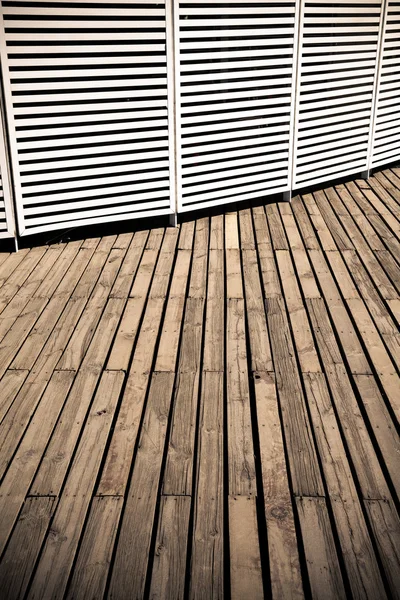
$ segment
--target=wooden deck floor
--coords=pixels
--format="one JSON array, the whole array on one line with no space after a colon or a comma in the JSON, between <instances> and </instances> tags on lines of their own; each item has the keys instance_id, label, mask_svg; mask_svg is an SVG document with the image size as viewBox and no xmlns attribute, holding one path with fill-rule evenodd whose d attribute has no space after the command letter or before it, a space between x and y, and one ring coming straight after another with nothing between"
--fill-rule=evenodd
<instances>
[{"instance_id":1,"label":"wooden deck floor","mask_svg":"<svg viewBox=\"0 0 400 600\"><path fill-rule=\"evenodd\" d=\"M400 414L400 332L400 168L379 172L368 181L357 181L293 199L291 204L270 204L186 222L182 226L72 242L0 255L0 552L1 598L164 599L194 598L275 599L400 598L400 448L398 429Z\"/></svg>"}]
</instances>

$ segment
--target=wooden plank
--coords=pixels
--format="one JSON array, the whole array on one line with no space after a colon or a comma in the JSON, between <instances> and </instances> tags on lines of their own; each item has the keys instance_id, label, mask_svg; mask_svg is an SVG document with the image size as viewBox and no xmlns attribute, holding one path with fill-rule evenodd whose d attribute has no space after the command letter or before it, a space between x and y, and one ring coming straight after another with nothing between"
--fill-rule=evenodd
<instances>
[{"instance_id":1,"label":"wooden plank","mask_svg":"<svg viewBox=\"0 0 400 600\"><path fill-rule=\"evenodd\" d=\"M321 288L329 313L334 325L346 358L352 373L365 374L371 373L370 367L362 348L358 336L343 302L336 284L330 272L323 254L320 250L310 250L309 254L316 276L316 278ZM312 305L317 310L321 316L326 315L326 309L324 303L318 302L318 299L310 299L307 303L309 310Z\"/></svg>"},{"instance_id":2,"label":"wooden plank","mask_svg":"<svg viewBox=\"0 0 400 600\"><path fill-rule=\"evenodd\" d=\"M304 207L302 200L300 196L297 196L292 199L291 204L292 209L296 220L296 223L303 239L305 248L309 250L314 249L318 249L319 245L316 236L316 234L310 219ZM304 195L303 198L307 198Z\"/></svg>"},{"instance_id":3,"label":"wooden plank","mask_svg":"<svg viewBox=\"0 0 400 600\"><path fill-rule=\"evenodd\" d=\"M0 551L2 551L28 492L40 462L71 386L73 378L73 373L54 373L46 390L5 475L1 485L0 506L2 517L2 523L0 527ZM21 437L22 423L26 424L35 407L21 405L19 410L15 415L18 425L18 430L14 434L15 426L10 428L10 436L5 436L1 451L1 463L4 471L4 466L11 461L12 453Z\"/></svg>"},{"instance_id":4,"label":"wooden plank","mask_svg":"<svg viewBox=\"0 0 400 600\"><path fill-rule=\"evenodd\" d=\"M224 215L217 215L211 217L210 228L210 239L209 246L210 250L224 250Z\"/></svg>"},{"instance_id":5,"label":"wooden plank","mask_svg":"<svg viewBox=\"0 0 400 600\"><path fill-rule=\"evenodd\" d=\"M224 555L223 532L223 424L223 373L211 372L204 372L202 390L200 410L197 477L195 498L192 549L192 556L190 568L190 598L207 600L224 598Z\"/></svg>"},{"instance_id":6,"label":"wooden plank","mask_svg":"<svg viewBox=\"0 0 400 600\"><path fill-rule=\"evenodd\" d=\"M184 321L179 356L178 367L178 371L182 373L195 373L200 369L203 332L204 311L205 303L204 298L188 297L186 300Z\"/></svg>"},{"instance_id":7,"label":"wooden plank","mask_svg":"<svg viewBox=\"0 0 400 600\"><path fill-rule=\"evenodd\" d=\"M137 271L133 285L129 295L135 298L142 298L146 297L150 286L157 260L159 254L157 250L149 249L145 249L141 257L140 265Z\"/></svg>"},{"instance_id":8,"label":"wooden plank","mask_svg":"<svg viewBox=\"0 0 400 600\"><path fill-rule=\"evenodd\" d=\"M0 564L0 585L5 597L11 600L24 597L39 553L57 503L57 499L53 497L29 497L25 502L9 544Z\"/></svg>"},{"instance_id":9,"label":"wooden plank","mask_svg":"<svg viewBox=\"0 0 400 600\"><path fill-rule=\"evenodd\" d=\"M286 304L292 328L297 354L302 372L318 372L322 370L315 347L307 315L299 287L297 283L295 273L289 252L280 250L276 252L276 257Z\"/></svg>"},{"instance_id":10,"label":"wooden plank","mask_svg":"<svg viewBox=\"0 0 400 600\"><path fill-rule=\"evenodd\" d=\"M238 219L238 215L236 211L231 213L225 213L225 225L224 229L225 243L225 250L235 249L239 249L239 240ZM212 230L212 237L213 235L213 229ZM213 221L211 226L213 227ZM211 239L214 240L213 236Z\"/></svg>"},{"instance_id":11,"label":"wooden plank","mask_svg":"<svg viewBox=\"0 0 400 600\"><path fill-rule=\"evenodd\" d=\"M260 372L254 374L257 420L259 436L261 467L268 538L268 548L272 594L272 598L296 598L300 599L304 597L294 517L290 491L281 423L279 413L275 379L273 374Z\"/></svg>"},{"instance_id":12,"label":"wooden plank","mask_svg":"<svg viewBox=\"0 0 400 600\"><path fill-rule=\"evenodd\" d=\"M265 297L279 297L281 293L280 285L275 263L268 225L266 218L265 212L263 207L252 208L257 243L258 255L262 277Z\"/></svg>"},{"instance_id":13,"label":"wooden plank","mask_svg":"<svg viewBox=\"0 0 400 600\"><path fill-rule=\"evenodd\" d=\"M67 313L69 313L67 304L79 279L87 266L93 254L94 249L80 248L76 257L66 274L33 328L11 364L11 368L27 368L31 369L47 342L64 320ZM67 335L68 328L63 332L65 336L65 345L67 345L69 338ZM85 303L84 301L80 303L83 311ZM78 306L79 302L74 305Z\"/></svg>"},{"instance_id":14,"label":"wooden plank","mask_svg":"<svg viewBox=\"0 0 400 600\"><path fill-rule=\"evenodd\" d=\"M37 566L29 593L31 597L40 597L63 598L64 594L82 530L99 469L123 381L123 374L119 372L104 372L86 423L82 432L82 436L53 519L51 533L47 535L41 555Z\"/></svg>"},{"instance_id":15,"label":"wooden plank","mask_svg":"<svg viewBox=\"0 0 400 600\"><path fill-rule=\"evenodd\" d=\"M104 495L122 495L126 487L134 448L146 395L160 325L164 303L164 299L159 298L149 300L130 369L125 390L114 429L99 485L98 493Z\"/></svg>"},{"instance_id":16,"label":"wooden plank","mask_svg":"<svg viewBox=\"0 0 400 600\"><path fill-rule=\"evenodd\" d=\"M267 204L265 207L267 218L271 233L271 238L274 250L289 250L288 244L285 233L280 216L278 204Z\"/></svg>"},{"instance_id":17,"label":"wooden plank","mask_svg":"<svg viewBox=\"0 0 400 600\"><path fill-rule=\"evenodd\" d=\"M253 228L252 218L252 214L250 209L243 209L238 212L240 229L240 248L243 250L255 250L255 242Z\"/></svg>"},{"instance_id":18,"label":"wooden plank","mask_svg":"<svg viewBox=\"0 0 400 600\"><path fill-rule=\"evenodd\" d=\"M95 287L72 336L64 352L62 357L57 365L57 369L70 370L77 370L83 359L99 323L111 289L118 272L126 251L119 249L113 249L110 253L100 277ZM114 298L115 302L121 302L121 300Z\"/></svg>"},{"instance_id":19,"label":"wooden plank","mask_svg":"<svg viewBox=\"0 0 400 600\"><path fill-rule=\"evenodd\" d=\"M394 508L391 503L380 500L366 500L365 505L371 524L376 542L378 547L378 551L389 586L391 595L395 600L400 598L399 582L400 578L400 523L399 518Z\"/></svg>"},{"instance_id":20,"label":"wooden plank","mask_svg":"<svg viewBox=\"0 0 400 600\"><path fill-rule=\"evenodd\" d=\"M248 377L246 343L244 300L239 299L227 299L226 354L227 400L228 476L229 494L233 496L240 495L248 496L255 495L257 490L254 457Z\"/></svg>"},{"instance_id":21,"label":"wooden plank","mask_svg":"<svg viewBox=\"0 0 400 600\"><path fill-rule=\"evenodd\" d=\"M2 422L25 380L29 372L26 370L8 370L5 374L1 381L1 385L2 395L0 401L0 423Z\"/></svg>"},{"instance_id":22,"label":"wooden plank","mask_svg":"<svg viewBox=\"0 0 400 600\"><path fill-rule=\"evenodd\" d=\"M119 239L122 235L128 236L124 241L124 245L117 241L113 246L126 251L122 264L113 286L109 295L110 297L123 298L128 298L131 289L132 283L135 277L140 260L147 240L148 231L136 232L134 239L136 244L133 244L133 239L129 246L125 245L127 240L132 238L132 234L122 234L117 238Z\"/></svg>"},{"instance_id":23,"label":"wooden plank","mask_svg":"<svg viewBox=\"0 0 400 600\"><path fill-rule=\"evenodd\" d=\"M242 268L241 265L241 251L238 249L227 248L225 252L226 270L226 294L227 298L243 298Z\"/></svg>"},{"instance_id":24,"label":"wooden plank","mask_svg":"<svg viewBox=\"0 0 400 600\"><path fill-rule=\"evenodd\" d=\"M264 596L258 535L256 501L255 497L235 496L229 496L228 510L229 516L230 575L231 599L242 600L247 598L262 600Z\"/></svg>"},{"instance_id":25,"label":"wooden plank","mask_svg":"<svg viewBox=\"0 0 400 600\"><path fill-rule=\"evenodd\" d=\"M224 268L223 251L210 249L209 256L208 282L206 310L205 336L203 362L203 369L207 371L223 371L224 367Z\"/></svg>"},{"instance_id":26,"label":"wooden plank","mask_svg":"<svg viewBox=\"0 0 400 600\"><path fill-rule=\"evenodd\" d=\"M47 247L41 247L35 248L24 254L21 261L14 261L16 264L14 269L6 280L2 285L1 289L0 308L0 312L2 312L23 285L25 281L29 279L31 273L35 274L35 267L46 253L48 249ZM34 276L32 280L36 280Z\"/></svg>"},{"instance_id":27,"label":"wooden plank","mask_svg":"<svg viewBox=\"0 0 400 600\"><path fill-rule=\"evenodd\" d=\"M242 251L243 265L243 274L246 302L246 314L251 353L251 367L252 371L273 371L271 350L267 326L263 294L261 287L260 275L256 251L250 249Z\"/></svg>"},{"instance_id":28,"label":"wooden plank","mask_svg":"<svg viewBox=\"0 0 400 600\"><path fill-rule=\"evenodd\" d=\"M92 503L75 564L72 573L72 578L65 597L71 599L101 598L104 594L114 545L123 502L122 497L94 497Z\"/></svg>"},{"instance_id":29,"label":"wooden plank","mask_svg":"<svg viewBox=\"0 0 400 600\"><path fill-rule=\"evenodd\" d=\"M316 454L307 413L299 375L287 317L282 300L273 298L267 300L267 313L276 378L283 419L283 424L287 441L287 445L294 495L305 496L323 495L323 488Z\"/></svg>"},{"instance_id":30,"label":"wooden plank","mask_svg":"<svg viewBox=\"0 0 400 600\"><path fill-rule=\"evenodd\" d=\"M192 493L195 444L196 424L199 396L199 374L187 372L178 374L175 386L175 395L167 457L163 480L163 494L173 496L186 495L190 496Z\"/></svg>"},{"instance_id":31,"label":"wooden plank","mask_svg":"<svg viewBox=\"0 0 400 600\"><path fill-rule=\"evenodd\" d=\"M342 578L326 502L325 498L296 498L296 504L300 525L311 590L313 598L337 600L347 598Z\"/></svg>"},{"instance_id":32,"label":"wooden plank","mask_svg":"<svg viewBox=\"0 0 400 600\"><path fill-rule=\"evenodd\" d=\"M398 459L400 452L400 441L396 431L395 425L389 413L384 400L374 377L370 375L356 375L354 378L359 393L361 397L362 404L365 409L376 440L398 497L400 499L400 475L398 467Z\"/></svg>"},{"instance_id":33,"label":"wooden plank","mask_svg":"<svg viewBox=\"0 0 400 600\"><path fill-rule=\"evenodd\" d=\"M313 242L315 249L319 249L318 239L324 251L336 250L338 247L332 234L325 221L324 216L321 212L312 194L307 194L302 197L302 204L299 198L299 204L294 209L296 213L302 213L304 218L303 208L300 208L300 204L304 205L309 216L311 228L314 229L314 240ZM341 245L347 246L348 242L347 236L343 235L341 228L339 228L337 238L340 239L341 233L345 241ZM334 215L331 211L330 217L334 219Z\"/></svg>"},{"instance_id":34,"label":"wooden plank","mask_svg":"<svg viewBox=\"0 0 400 600\"><path fill-rule=\"evenodd\" d=\"M139 445L129 488L119 537L117 544L113 570L111 578L109 593L111 597L123 597L127 595L135 597L142 597L144 591L152 532L157 499L157 495L171 401L171 397L174 380L174 374L165 372L153 374Z\"/></svg>"},{"instance_id":35,"label":"wooden plank","mask_svg":"<svg viewBox=\"0 0 400 600\"><path fill-rule=\"evenodd\" d=\"M196 223L196 220L190 220L192 221L182 222L180 226L180 231L178 243L178 250L187 250L192 251L193 245L194 235Z\"/></svg>"},{"instance_id":36,"label":"wooden plank","mask_svg":"<svg viewBox=\"0 0 400 600\"><path fill-rule=\"evenodd\" d=\"M156 267L150 291L150 298L166 298L168 287L170 280L170 276L175 256L175 249L178 239L179 230L177 229L168 229L165 234Z\"/></svg>"},{"instance_id":37,"label":"wooden plank","mask_svg":"<svg viewBox=\"0 0 400 600\"><path fill-rule=\"evenodd\" d=\"M184 596L186 564L187 542L191 502L191 498L187 496L161 496L160 511L153 565L149 597L153 600L183 600Z\"/></svg>"},{"instance_id":38,"label":"wooden plank","mask_svg":"<svg viewBox=\"0 0 400 600\"><path fill-rule=\"evenodd\" d=\"M192 266L190 281L188 298L206 298L207 267L208 261L209 231L209 218L203 218L196 221L195 240L194 239Z\"/></svg>"},{"instance_id":39,"label":"wooden plank","mask_svg":"<svg viewBox=\"0 0 400 600\"><path fill-rule=\"evenodd\" d=\"M1 291L10 276L15 272L19 265L30 251L27 247L26 249L22 249L17 252L13 253L8 256L7 260L3 262L0 266L0 287Z\"/></svg>"},{"instance_id":40,"label":"wooden plank","mask_svg":"<svg viewBox=\"0 0 400 600\"><path fill-rule=\"evenodd\" d=\"M111 348L110 354L107 365L107 370L128 370L130 360L135 341L138 333L139 327L145 304L146 297L138 298L136 297L128 299L118 328L114 342Z\"/></svg>"},{"instance_id":41,"label":"wooden plank","mask_svg":"<svg viewBox=\"0 0 400 600\"><path fill-rule=\"evenodd\" d=\"M126 251L129 247L133 238L134 234L131 232L125 232L127 233L123 233L119 234L116 240L113 245L113 248L126 249Z\"/></svg>"},{"instance_id":42,"label":"wooden plank","mask_svg":"<svg viewBox=\"0 0 400 600\"><path fill-rule=\"evenodd\" d=\"M310 373L303 376L315 433L328 489L344 562L352 592L354 597L379 598L386 598L377 562L368 532L348 461L329 394L324 375L320 373Z\"/></svg>"}]
</instances>

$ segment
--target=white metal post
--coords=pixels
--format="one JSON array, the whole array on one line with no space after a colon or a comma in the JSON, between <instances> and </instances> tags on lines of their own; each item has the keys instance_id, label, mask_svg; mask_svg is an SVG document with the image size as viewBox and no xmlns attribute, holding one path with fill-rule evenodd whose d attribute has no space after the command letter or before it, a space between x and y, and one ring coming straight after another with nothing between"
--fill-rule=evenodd
<instances>
[{"instance_id":1,"label":"white metal post","mask_svg":"<svg viewBox=\"0 0 400 600\"><path fill-rule=\"evenodd\" d=\"M180 123L180 89L179 72L180 68L179 51L179 1L173 0L166 0L166 48L167 70L168 102L169 151L170 177L170 186L171 202L174 212L170 217L170 222L171 226L177 226L177 218L181 203L182 188L181 173L181 146Z\"/></svg>"},{"instance_id":2,"label":"white metal post","mask_svg":"<svg viewBox=\"0 0 400 600\"><path fill-rule=\"evenodd\" d=\"M290 189L285 199L291 200L292 190L294 186L297 160L298 136L299 111L300 101L300 84L302 56L303 34L304 10L305 0L297 0L296 4L295 27L294 37L293 60L292 98L291 105L290 135L289 158L289 183Z\"/></svg>"},{"instance_id":3,"label":"white metal post","mask_svg":"<svg viewBox=\"0 0 400 600\"><path fill-rule=\"evenodd\" d=\"M380 18L380 25L377 46L377 57L374 80L374 85L372 101L372 106L370 126L368 147L367 166L366 171L362 173L363 178L368 179L372 163L376 126L378 104L381 80L381 76L383 56L385 34L388 11L389 0L382 0Z\"/></svg>"}]
</instances>

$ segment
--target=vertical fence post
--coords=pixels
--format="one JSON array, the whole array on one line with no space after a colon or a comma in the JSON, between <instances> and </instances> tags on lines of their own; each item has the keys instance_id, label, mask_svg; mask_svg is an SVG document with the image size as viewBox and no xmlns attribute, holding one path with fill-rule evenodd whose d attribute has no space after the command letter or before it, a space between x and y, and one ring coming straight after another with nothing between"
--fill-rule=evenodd
<instances>
[{"instance_id":1,"label":"vertical fence post","mask_svg":"<svg viewBox=\"0 0 400 600\"><path fill-rule=\"evenodd\" d=\"M295 25L293 45L293 65L292 88L291 104L290 127L289 158L289 191L284 193L283 200L290 200L294 186L297 157L298 133L298 122L300 98L300 79L302 55L302 39L304 12L304 0L297 0L296 4L295 19Z\"/></svg>"},{"instance_id":2,"label":"vertical fence post","mask_svg":"<svg viewBox=\"0 0 400 600\"><path fill-rule=\"evenodd\" d=\"M377 57L374 78L374 85L372 101L372 106L370 126L368 146L367 165L367 169L361 174L364 179L369 179L369 177L372 164L375 136L377 115L380 87L383 56L385 34L388 10L389 0L382 0L381 8L379 33L377 47Z\"/></svg>"},{"instance_id":3,"label":"vertical fence post","mask_svg":"<svg viewBox=\"0 0 400 600\"><path fill-rule=\"evenodd\" d=\"M170 185L171 203L174 211L170 218L170 222L171 226L177 226L178 213L181 205L182 184L181 177L181 143L180 120L180 81L179 76L180 72L179 47L179 3L175 0L166 0L165 4L166 14L166 49L167 71L168 103L169 150L170 180Z\"/></svg>"}]
</instances>

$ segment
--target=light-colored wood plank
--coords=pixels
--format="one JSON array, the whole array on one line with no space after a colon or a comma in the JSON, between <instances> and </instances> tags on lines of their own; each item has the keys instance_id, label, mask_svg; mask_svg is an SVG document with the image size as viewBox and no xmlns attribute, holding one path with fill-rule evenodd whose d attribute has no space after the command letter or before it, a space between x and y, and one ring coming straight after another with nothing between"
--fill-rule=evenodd
<instances>
[{"instance_id":1,"label":"light-colored wood plank","mask_svg":"<svg viewBox=\"0 0 400 600\"><path fill-rule=\"evenodd\" d=\"M197 372L200 368L201 354L203 334L203 327L205 300L202 298L192 297L188 297L186 301L184 321L179 356L178 371L182 373L192 373Z\"/></svg>"},{"instance_id":2,"label":"light-colored wood plank","mask_svg":"<svg viewBox=\"0 0 400 600\"><path fill-rule=\"evenodd\" d=\"M227 322L226 349L227 365L226 369L227 385L227 420L228 452L228 476L229 494L233 496L238 495L250 496L256 494L256 481L250 405L250 399L248 379L246 342L244 301L239 299L227 299Z\"/></svg>"},{"instance_id":3,"label":"light-colored wood plank","mask_svg":"<svg viewBox=\"0 0 400 600\"><path fill-rule=\"evenodd\" d=\"M173 373L154 373L150 390L137 454L127 497L120 533L118 540L109 593L111 597L143 597L149 554L161 467L163 455L174 377Z\"/></svg>"},{"instance_id":4,"label":"light-colored wood plank","mask_svg":"<svg viewBox=\"0 0 400 600\"><path fill-rule=\"evenodd\" d=\"M192 556L190 568L190 585L189 598L194 599L222 599L224 595L224 555L223 532L224 528L223 513L223 405L223 373L211 372L204 372L203 377L199 427L197 482L194 503L194 515L192 549Z\"/></svg>"},{"instance_id":5,"label":"light-colored wood plank","mask_svg":"<svg viewBox=\"0 0 400 600\"><path fill-rule=\"evenodd\" d=\"M145 304L146 298L135 297L128 299L113 343L107 365L107 370L122 370L127 371L136 338L138 333L140 321L142 316Z\"/></svg>"},{"instance_id":6,"label":"light-colored wood plank","mask_svg":"<svg viewBox=\"0 0 400 600\"><path fill-rule=\"evenodd\" d=\"M281 295L280 285L275 263L274 258L268 224L266 217L265 212L263 207L256 207L252 209L253 213L254 225L257 243L258 255L260 266L265 297L277 297Z\"/></svg>"},{"instance_id":7,"label":"light-colored wood plank","mask_svg":"<svg viewBox=\"0 0 400 600\"><path fill-rule=\"evenodd\" d=\"M5 598L15 600L24 597L39 553L57 503L57 499L53 497L29 497L25 502L9 544L0 564L0 586Z\"/></svg>"},{"instance_id":8,"label":"light-colored wood plank","mask_svg":"<svg viewBox=\"0 0 400 600\"><path fill-rule=\"evenodd\" d=\"M210 244L209 246L210 250L224 250L224 215L217 215L211 217L210 228Z\"/></svg>"},{"instance_id":9,"label":"light-colored wood plank","mask_svg":"<svg viewBox=\"0 0 400 600\"><path fill-rule=\"evenodd\" d=\"M196 221L195 237L193 249L192 269L190 279L189 291L188 298L206 298L207 267L208 261L209 231L209 218L203 218Z\"/></svg>"},{"instance_id":10,"label":"light-colored wood plank","mask_svg":"<svg viewBox=\"0 0 400 600\"><path fill-rule=\"evenodd\" d=\"M400 578L400 523L398 515L392 504L381 500L368 500L364 502L371 524L374 536L378 547L378 551L389 586L390 591L392 598L398 600L400 596L399 582Z\"/></svg>"},{"instance_id":11,"label":"light-colored wood plank","mask_svg":"<svg viewBox=\"0 0 400 600\"><path fill-rule=\"evenodd\" d=\"M71 582L67 591L66 598L73 599L102 598L104 593L119 521L122 509L123 501L122 497L99 497L95 496L92 502L87 523L83 535L76 562L73 569Z\"/></svg>"},{"instance_id":12,"label":"light-colored wood plank","mask_svg":"<svg viewBox=\"0 0 400 600\"><path fill-rule=\"evenodd\" d=\"M119 372L104 372L87 420L83 429L81 439L52 522L52 529L47 536L44 545L34 576L29 593L30 598L40 597L63 598L71 568L73 563L100 465L123 381L123 374Z\"/></svg>"},{"instance_id":13,"label":"light-colored wood plank","mask_svg":"<svg viewBox=\"0 0 400 600\"><path fill-rule=\"evenodd\" d=\"M271 204L267 204L265 207L267 218L271 233L271 238L274 250L287 250L289 249L284 228L280 217L279 208L278 204L273 203Z\"/></svg>"},{"instance_id":14,"label":"light-colored wood plank","mask_svg":"<svg viewBox=\"0 0 400 600\"><path fill-rule=\"evenodd\" d=\"M254 236L252 218L252 214L250 209L243 209L238 212L240 229L240 248L243 250L255 250L255 240Z\"/></svg>"},{"instance_id":15,"label":"light-colored wood plank","mask_svg":"<svg viewBox=\"0 0 400 600\"><path fill-rule=\"evenodd\" d=\"M225 225L224 229L225 241L225 246L226 250L233 249L239 249L239 242L238 219L238 215L236 211L231 213L225 213Z\"/></svg>"},{"instance_id":16,"label":"light-colored wood plank","mask_svg":"<svg viewBox=\"0 0 400 600\"><path fill-rule=\"evenodd\" d=\"M57 366L57 369L70 370L76 370L78 369L87 350L100 320L110 292L126 251L119 249L113 249L110 253L101 275L93 291L86 307L66 348L62 357ZM112 299L118 302L122 301L118 299Z\"/></svg>"},{"instance_id":17,"label":"light-colored wood plank","mask_svg":"<svg viewBox=\"0 0 400 600\"><path fill-rule=\"evenodd\" d=\"M192 251L194 237L194 233L196 224L196 220L191 220L186 222L182 222L180 226L180 231L178 243L178 250L185 250Z\"/></svg>"},{"instance_id":18,"label":"light-colored wood plank","mask_svg":"<svg viewBox=\"0 0 400 600\"><path fill-rule=\"evenodd\" d=\"M199 373L184 372L178 375L175 387L175 394L170 436L163 482L163 494L174 496L192 494L196 423L199 395Z\"/></svg>"},{"instance_id":19,"label":"light-colored wood plank","mask_svg":"<svg viewBox=\"0 0 400 600\"><path fill-rule=\"evenodd\" d=\"M135 234L135 244L131 243L126 246L126 242L129 238L124 239L124 243L113 247L116 247L126 251L121 267L115 280L109 296L119 298L127 298L130 292L133 280L134 280L141 257L147 240L147 232L137 232L140 234ZM132 234L121 234L128 236L132 238ZM140 235L145 233L146 235Z\"/></svg>"},{"instance_id":20,"label":"light-colored wood plank","mask_svg":"<svg viewBox=\"0 0 400 600\"><path fill-rule=\"evenodd\" d=\"M354 597L379 598L386 598L378 566L355 486L343 443L339 432L338 425L330 398L324 375L316 373L304 374L304 380L315 432L324 472L326 479L337 531L350 586Z\"/></svg>"},{"instance_id":21,"label":"light-colored wood plank","mask_svg":"<svg viewBox=\"0 0 400 600\"><path fill-rule=\"evenodd\" d=\"M0 531L0 551L2 551L30 487L56 422L58 418L72 383L73 377L72 373L55 372L32 418L13 459L3 479L0 489L0 508L2 516ZM4 436L4 440L1 450L1 463L3 473L7 464L11 459L12 453L21 437L23 430L22 426L27 423L36 406L29 406L28 401L26 406L21 405L15 415L15 424L18 423L18 427L10 425L10 436Z\"/></svg>"},{"instance_id":22,"label":"light-colored wood plank","mask_svg":"<svg viewBox=\"0 0 400 600\"><path fill-rule=\"evenodd\" d=\"M139 336L121 404L110 444L99 486L98 494L111 495L118 495L123 494L126 487L135 443L144 405L148 383L151 377L150 373L161 320L164 303L164 299L160 298L150 299L147 306L145 316L140 331Z\"/></svg>"},{"instance_id":23,"label":"light-colored wood plank","mask_svg":"<svg viewBox=\"0 0 400 600\"><path fill-rule=\"evenodd\" d=\"M298 371L287 317L282 300L273 298L267 300L267 311L278 394L282 412L293 487L294 493L300 496L306 496L323 495L323 488L319 470L318 461L311 433L305 402Z\"/></svg>"},{"instance_id":24,"label":"light-colored wood plank","mask_svg":"<svg viewBox=\"0 0 400 600\"><path fill-rule=\"evenodd\" d=\"M226 294L227 298L243 298L242 268L241 265L241 253L239 249L228 248L225 253L226 267Z\"/></svg>"},{"instance_id":25,"label":"light-colored wood plank","mask_svg":"<svg viewBox=\"0 0 400 600\"><path fill-rule=\"evenodd\" d=\"M224 270L223 251L211 249L209 255L208 284L206 310L205 336L203 362L203 369L207 371L223 371L224 367Z\"/></svg>"},{"instance_id":26,"label":"light-colored wood plank","mask_svg":"<svg viewBox=\"0 0 400 600\"><path fill-rule=\"evenodd\" d=\"M260 600L264 599L257 520L256 501L254 497L236 496L229 496L228 506L230 535L229 539L230 557L230 576L231 596L232 600Z\"/></svg>"},{"instance_id":27,"label":"light-colored wood plank","mask_svg":"<svg viewBox=\"0 0 400 600\"><path fill-rule=\"evenodd\" d=\"M343 582L336 550L330 521L325 499L321 498L296 498L296 503L299 519L310 585L313 598L325 600L337 600L347 598Z\"/></svg>"},{"instance_id":28,"label":"light-colored wood plank","mask_svg":"<svg viewBox=\"0 0 400 600\"><path fill-rule=\"evenodd\" d=\"M302 372L318 372L322 370L315 347L307 315L299 287L297 283L294 269L289 252L280 250L276 252L277 262L287 309L292 328L297 354Z\"/></svg>"},{"instance_id":29,"label":"light-colored wood plank","mask_svg":"<svg viewBox=\"0 0 400 600\"><path fill-rule=\"evenodd\" d=\"M13 402L26 378L29 372L26 370L7 370L0 383L1 388L0 409L0 423L2 422L6 414Z\"/></svg>"},{"instance_id":30,"label":"light-colored wood plank","mask_svg":"<svg viewBox=\"0 0 400 600\"><path fill-rule=\"evenodd\" d=\"M29 287L29 280L32 273L31 281L34 281L34 286L39 284L36 280L35 268L46 254L48 250L47 246L46 247L33 248L23 256L21 261L15 261L15 267L1 287L0 308L0 312L4 311L14 296L26 282ZM50 257L55 255L54 253L50 253ZM47 260L45 260L43 264L47 265ZM58 254L59 250L56 250L56 255Z\"/></svg>"},{"instance_id":31,"label":"light-colored wood plank","mask_svg":"<svg viewBox=\"0 0 400 600\"><path fill-rule=\"evenodd\" d=\"M190 512L191 498L187 496L161 496L160 511L153 566L151 577L150 593L149 597L153 600L183 600L184 596L186 564L187 542Z\"/></svg>"},{"instance_id":32,"label":"light-colored wood plank","mask_svg":"<svg viewBox=\"0 0 400 600\"><path fill-rule=\"evenodd\" d=\"M259 436L262 480L265 505L265 510L268 538L268 548L272 594L272 598L281 598L300 599L304 598L294 517L290 491L281 423L279 413L275 379L273 374L260 372L254 374L257 420Z\"/></svg>"},{"instance_id":33,"label":"light-colored wood plank","mask_svg":"<svg viewBox=\"0 0 400 600\"><path fill-rule=\"evenodd\" d=\"M251 352L251 367L252 371L273 371L272 358L269 337L267 326L264 302L256 251L251 249L242 251L243 261L243 273L246 302L246 314Z\"/></svg>"}]
</instances>

